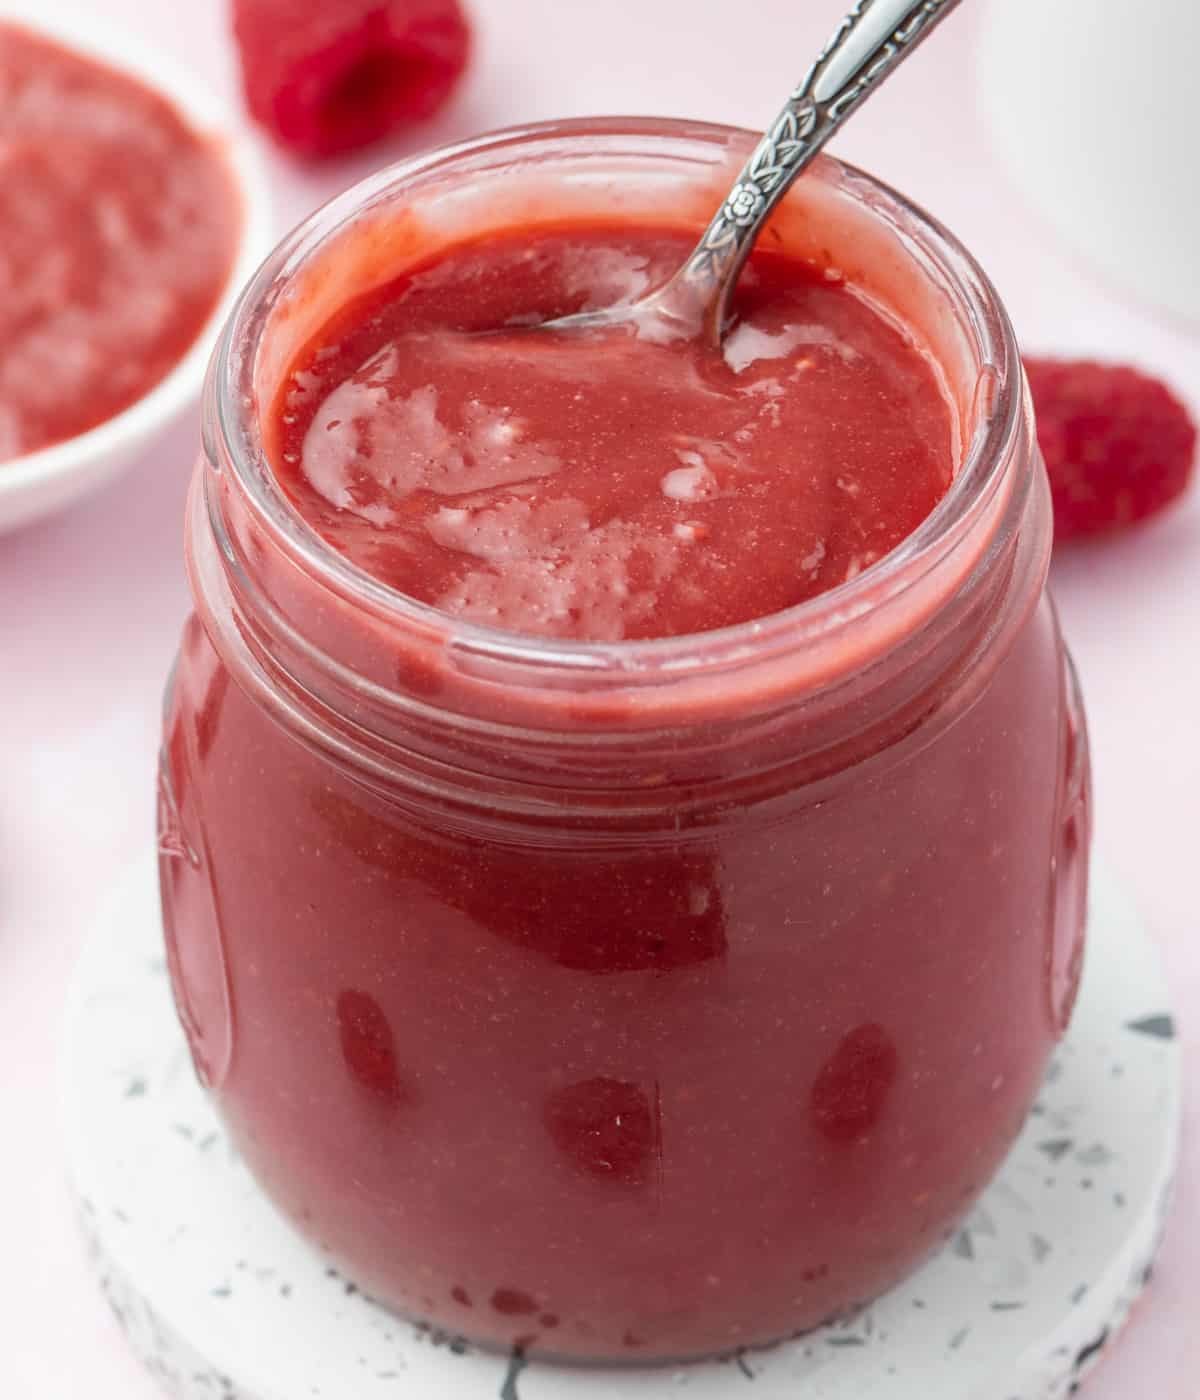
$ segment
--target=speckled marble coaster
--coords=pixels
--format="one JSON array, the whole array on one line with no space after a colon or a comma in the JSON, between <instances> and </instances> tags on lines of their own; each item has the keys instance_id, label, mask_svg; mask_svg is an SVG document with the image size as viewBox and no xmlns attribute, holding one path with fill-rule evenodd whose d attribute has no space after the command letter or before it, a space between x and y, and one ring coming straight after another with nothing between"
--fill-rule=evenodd
<instances>
[{"instance_id":1,"label":"speckled marble coaster","mask_svg":"<svg viewBox=\"0 0 1200 1400\"><path fill-rule=\"evenodd\" d=\"M1157 955L1132 909L1101 872L1095 882L1088 968L1074 1025L1051 1067L1039 1102L1002 1172L954 1240L914 1278L854 1318L796 1341L687 1367L635 1370L566 1369L492 1354L393 1317L358 1294L275 1215L231 1151L193 1075L172 1008L162 957L154 864L149 856L121 878L81 961L70 1004L62 1080L69 1164L98 1278L130 1341L170 1395L185 1400L707 1400L729 1400L745 1387L747 1400L1054 1400L1070 1395L1116 1334L1146 1282L1162 1227L1178 1140L1181 1056Z\"/></svg>"}]
</instances>

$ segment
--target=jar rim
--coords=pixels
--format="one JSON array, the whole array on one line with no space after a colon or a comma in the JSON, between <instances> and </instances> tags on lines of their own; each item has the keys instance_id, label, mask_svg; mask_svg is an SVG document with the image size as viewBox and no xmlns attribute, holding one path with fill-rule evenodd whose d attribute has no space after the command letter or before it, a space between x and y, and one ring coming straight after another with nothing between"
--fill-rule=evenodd
<instances>
[{"instance_id":1,"label":"jar rim","mask_svg":"<svg viewBox=\"0 0 1200 1400\"><path fill-rule=\"evenodd\" d=\"M205 448L210 461L217 461L216 444L207 439L214 423L229 468L259 523L311 577L394 625L448 635L456 653L538 674L566 675L574 685L637 684L715 673L745 661L786 653L826 638L900 595L954 551L992 504L1022 427L1023 380L1015 334L997 292L975 259L945 226L884 182L848 163L823 155L803 178L831 182L904 232L945 278L972 338L980 372L971 421L962 435L959 464L946 495L906 538L854 578L781 611L718 629L651 639L592 642L522 634L459 618L392 588L343 556L308 523L290 501L267 460L249 392L257 334L272 293L374 201L463 160L538 143L610 138L694 142L721 149L758 139L751 131L719 124L660 118L589 117L535 123L501 129L391 164L347 189L310 215L279 243L241 293L215 347L206 393Z\"/></svg>"}]
</instances>

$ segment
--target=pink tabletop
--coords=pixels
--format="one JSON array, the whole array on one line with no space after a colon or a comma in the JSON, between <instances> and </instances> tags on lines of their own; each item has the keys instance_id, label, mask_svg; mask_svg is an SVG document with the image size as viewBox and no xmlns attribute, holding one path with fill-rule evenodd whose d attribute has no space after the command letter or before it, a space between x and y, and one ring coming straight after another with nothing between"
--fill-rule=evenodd
<instances>
[{"instance_id":1,"label":"pink tabletop","mask_svg":"<svg viewBox=\"0 0 1200 1400\"><path fill-rule=\"evenodd\" d=\"M127 477L70 513L0 541L0 1019L6 1052L0 1064L0 1389L23 1400L153 1400L157 1390L132 1360L88 1273L71 1217L56 1126L56 1058L65 992L74 960L107 877L151 839L160 693L188 604L180 557L181 509L198 432L193 416ZM1197 794L1200 788L1200 488L1181 509L1123 539L1065 555L1055 564L1055 590L1085 687L1093 735L1101 851L1135 892L1168 961L1191 1070L1183 1177L1155 1284L1126 1338L1086 1389L1089 1400L1123 1400L1135 1391L1165 1400L1191 1400L1200 1368L1200 1330L1194 1329L1200 1276L1200 942L1195 905ZM608 0L550 6L545 0L472 0L480 38L472 74L452 111L419 133L426 145L529 119L588 113L672 114L762 125L843 7L843 0L758 0L738 7L711 0ZM968 6L856 120L837 150L905 190L947 222L990 268L1027 347L1127 358L1168 374L1200 411L1200 336L1158 323L1088 280L1025 210L990 160L974 106L971 76L976 15ZM223 3L146 5L143 0L90 0L196 69L237 100ZM273 163L279 231L384 158L378 154L313 172ZM753 13L758 27L738 34L729 21Z\"/></svg>"}]
</instances>

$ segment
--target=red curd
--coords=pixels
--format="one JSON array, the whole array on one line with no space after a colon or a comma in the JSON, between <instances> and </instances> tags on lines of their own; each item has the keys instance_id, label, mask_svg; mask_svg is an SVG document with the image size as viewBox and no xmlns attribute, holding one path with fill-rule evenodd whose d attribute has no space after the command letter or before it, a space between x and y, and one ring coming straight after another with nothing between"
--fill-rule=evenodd
<instances>
[{"instance_id":1,"label":"red curd","mask_svg":"<svg viewBox=\"0 0 1200 1400\"><path fill-rule=\"evenodd\" d=\"M129 76L10 23L0 26L0 463L73 437L113 417L145 395L183 357L212 315L233 267L241 219L238 199L221 153L191 127L169 101Z\"/></svg>"},{"instance_id":2,"label":"red curd","mask_svg":"<svg viewBox=\"0 0 1200 1400\"><path fill-rule=\"evenodd\" d=\"M736 323L718 355L701 341L658 343L627 330L531 333L527 324L631 298L669 278L694 245L695 231L575 226L555 231L517 230L453 249L345 308L298 358L275 407L273 466L299 510L343 556L395 588L463 619L531 634L611 641L704 631L779 611L854 577L909 535L949 487L953 462L950 408L924 355L830 271L769 251L752 257L733 310Z\"/></svg>"},{"instance_id":3,"label":"red curd","mask_svg":"<svg viewBox=\"0 0 1200 1400\"><path fill-rule=\"evenodd\" d=\"M1082 953L1090 817L1084 718L1046 587L1050 509L1013 334L988 282L950 236L876 181L827 159L796 185L753 262L725 352L485 327L636 294L670 266L704 222L753 139L720 127L585 121L500 134L387 170L316 215L270 258L240 302L209 378L203 455L188 512L188 558L195 602L168 697L160 790L161 877L170 972L194 1062L246 1161L269 1196L358 1285L394 1309L487 1343L590 1360L662 1360L725 1352L798 1332L887 1288L945 1238L1005 1156L1071 1011Z\"/></svg>"}]
</instances>

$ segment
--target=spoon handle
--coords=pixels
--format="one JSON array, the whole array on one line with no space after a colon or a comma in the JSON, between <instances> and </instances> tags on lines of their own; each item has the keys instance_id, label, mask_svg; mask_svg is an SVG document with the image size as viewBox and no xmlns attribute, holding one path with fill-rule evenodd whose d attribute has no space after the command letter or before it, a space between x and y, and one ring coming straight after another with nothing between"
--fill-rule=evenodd
<instances>
[{"instance_id":1,"label":"spoon handle","mask_svg":"<svg viewBox=\"0 0 1200 1400\"><path fill-rule=\"evenodd\" d=\"M907 57L960 0L858 0L764 135L679 276L693 298L705 305L705 333L717 344L726 320L728 298L761 228L790 185L881 78Z\"/></svg>"}]
</instances>

